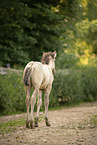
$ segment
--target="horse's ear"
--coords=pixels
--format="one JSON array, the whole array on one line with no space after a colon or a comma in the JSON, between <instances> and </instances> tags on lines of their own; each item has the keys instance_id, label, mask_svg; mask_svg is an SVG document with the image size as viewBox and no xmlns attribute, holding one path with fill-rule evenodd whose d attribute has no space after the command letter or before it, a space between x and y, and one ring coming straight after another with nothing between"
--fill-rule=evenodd
<instances>
[{"instance_id":1,"label":"horse's ear","mask_svg":"<svg viewBox=\"0 0 97 145\"><path fill-rule=\"evenodd\" d=\"M52 53L54 54L54 58L55 58L57 54L56 51L56 50Z\"/></svg>"}]
</instances>

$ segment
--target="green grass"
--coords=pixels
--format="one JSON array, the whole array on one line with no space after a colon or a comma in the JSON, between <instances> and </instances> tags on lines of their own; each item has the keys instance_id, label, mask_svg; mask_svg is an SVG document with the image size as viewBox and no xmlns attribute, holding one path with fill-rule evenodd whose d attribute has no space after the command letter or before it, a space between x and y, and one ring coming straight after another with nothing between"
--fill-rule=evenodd
<instances>
[{"instance_id":1,"label":"green grass","mask_svg":"<svg viewBox=\"0 0 97 145\"><path fill-rule=\"evenodd\" d=\"M17 127L20 127L25 125L25 119L23 118L21 119L9 121L5 123L0 123L0 134L2 135L10 133L17 129Z\"/></svg>"},{"instance_id":2,"label":"green grass","mask_svg":"<svg viewBox=\"0 0 97 145\"><path fill-rule=\"evenodd\" d=\"M24 112L22 111L13 112L15 111L11 112L9 112L5 114L4 113L0 113L0 117L13 115L22 114L27 113L25 110Z\"/></svg>"},{"instance_id":3,"label":"green grass","mask_svg":"<svg viewBox=\"0 0 97 145\"><path fill-rule=\"evenodd\" d=\"M93 115L90 121L90 125L91 124L95 127L97 127L97 115Z\"/></svg>"},{"instance_id":4,"label":"green grass","mask_svg":"<svg viewBox=\"0 0 97 145\"><path fill-rule=\"evenodd\" d=\"M58 106L54 106L54 107L49 107L49 109L50 111L53 111L53 110L60 110L65 108L69 108L69 107L76 107L76 106L78 107L78 105L83 104L83 102L69 103L69 104L68 103L64 103L64 104ZM84 102L85 103L85 102Z\"/></svg>"},{"instance_id":5,"label":"green grass","mask_svg":"<svg viewBox=\"0 0 97 145\"><path fill-rule=\"evenodd\" d=\"M0 134L2 135L7 134L13 132L19 127L23 127L25 125L25 121L26 119L25 118L21 118L21 119L14 120L3 123L0 123ZM75 103L71 104L73 103L61 106L53 107L49 108L50 111L57 110L72 107L77 107L75 106L79 107L77 106L83 103L77 103L73 104ZM97 115L93 115L92 118L90 115L89 117L91 117L89 124L90 123L93 127L97 127ZM43 120L43 116L40 116L39 119L39 121L42 121ZM84 129L83 128L79 126L78 128L80 129ZM43 112L45 111L43 110L42 110Z\"/></svg>"},{"instance_id":6,"label":"green grass","mask_svg":"<svg viewBox=\"0 0 97 145\"><path fill-rule=\"evenodd\" d=\"M18 127L23 127L24 126L26 121L25 122L26 119L25 118L21 118L21 119L14 120L3 123L0 123L0 134L2 135L10 133L15 131L15 129L16 131ZM43 120L43 118L41 115L39 118L39 122Z\"/></svg>"}]
</instances>

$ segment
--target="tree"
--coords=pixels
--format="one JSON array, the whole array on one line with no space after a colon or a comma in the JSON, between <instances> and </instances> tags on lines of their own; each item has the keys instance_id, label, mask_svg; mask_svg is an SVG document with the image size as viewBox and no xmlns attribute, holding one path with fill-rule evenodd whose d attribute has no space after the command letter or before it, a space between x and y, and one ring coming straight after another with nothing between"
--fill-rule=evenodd
<instances>
[{"instance_id":1,"label":"tree","mask_svg":"<svg viewBox=\"0 0 97 145\"><path fill-rule=\"evenodd\" d=\"M57 47L58 49L58 41L57 41L59 34L59 30L58 26L59 20L58 16L51 9L52 5L49 5L45 3L41 3L37 1L33 1L29 0L25 1L25 0L18 1L16 0L14 1L9 0L1 2L0 3L0 11L1 15L0 16L0 47L1 61L4 63L10 62L12 65L17 64L23 64L27 63L31 59L35 60L39 60L41 55L43 51L47 51L52 50Z\"/></svg>"},{"instance_id":2,"label":"tree","mask_svg":"<svg viewBox=\"0 0 97 145\"><path fill-rule=\"evenodd\" d=\"M87 7L87 15L89 20L91 21L95 19L97 19L97 0L91 0L93 1L89 0L88 0Z\"/></svg>"},{"instance_id":3,"label":"tree","mask_svg":"<svg viewBox=\"0 0 97 145\"><path fill-rule=\"evenodd\" d=\"M31 60L40 60L43 51L52 51L55 49L58 51L63 46L63 42L62 38L66 38L66 33L67 29L73 29L76 22L80 19L77 12L81 11L81 7L79 6L80 2L79 0L73 0L75 1L69 0L52 0L48 1L44 0L18 0L10 1L12 0L7 0L5 1L0 2L0 52L1 56L0 58L0 62L5 63L11 63L11 65L18 64L24 65L26 63Z\"/></svg>"}]
</instances>

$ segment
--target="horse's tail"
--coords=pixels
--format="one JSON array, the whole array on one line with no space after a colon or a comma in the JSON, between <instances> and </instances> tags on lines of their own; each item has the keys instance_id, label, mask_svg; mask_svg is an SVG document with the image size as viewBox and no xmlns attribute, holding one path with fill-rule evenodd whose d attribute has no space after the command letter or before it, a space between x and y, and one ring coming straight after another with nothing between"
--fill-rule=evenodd
<instances>
[{"instance_id":1,"label":"horse's tail","mask_svg":"<svg viewBox=\"0 0 97 145\"><path fill-rule=\"evenodd\" d=\"M30 81L31 73L33 69L32 67L33 63L32 61L32 63L30 62L26 67L24 71L23 80L25 86L30 86Z\"/></svg>"}]
</instances>

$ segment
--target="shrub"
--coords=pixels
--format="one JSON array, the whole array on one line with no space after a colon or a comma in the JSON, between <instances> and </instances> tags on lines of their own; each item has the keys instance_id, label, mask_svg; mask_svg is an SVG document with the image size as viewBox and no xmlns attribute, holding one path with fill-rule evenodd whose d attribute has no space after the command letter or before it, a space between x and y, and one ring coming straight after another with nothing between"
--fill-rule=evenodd
<instances>
[{"instance_id":1,"label":"shrub","mask_svg":"<svg viewBox=\"0 0 97 145\"><path fill-rule=\"evenodd\" d=\"M25 100L24 102L25 98L25 93L23 84L22 80L22 76L20 73L20 75L16 73L12 72L11 73L3 75L0 74L0 107L1 113L5 113L5 114L9 112L22 111L26 110L25 109Z\"/></svg>"},{"instance_id":2,"label":"shrub","mask_svg":"<svg viewBox=\"0 0 97 145\"><path fill-rule=\"evenodd\" d=\"M10 73L3 75L0 74L0 114L4 114L17 112L21 111L19 112L24 112L26 111L25 98L26 98L24 85L23 82L23 75L22 73L10 72ZM37 102L35 105L35 112L37 108ZM43 103L41 107L43 110L44 106L44 103ZM33 92L33 88L31 91L31 95ZM42 101L44 102L44 100Z\"/></svg>"},{"instance_id":3,"label":"shrub","mask_svg":"<svg viewBox=\"0 0 97 145\"><path fill-rule=\"evenodd\" d=\"M67 53L62 52L64 53L61 52L60 57L58 57L56 62L56 66L59 70L60 67L60 69L69 68L75 67L79 61L79 57L75 54L69 52Z\"/></svg>"},{"instance_id":4,"label":"shrub","mask_svg":"<svg viewBox=\"0 0 97 145\"><path fill-rule=\"evenodd\" d=\"M50 106L50 107L55 106L56 106L67 103L73 103L87 101L96 101L97 99L97 68L94 66L86 66L88 67L74 68L61 70L61 69L56 71L55 79L54 80L51 93L49 98ZM25 94L24 85L22 79L22 74L18 74L14 72L11 72L11 73L3 75L0 75L0 113L5 114L11 112L22 111L26 111L25 98L26 98ZM44 109L44 96L43 98L43 102L41 108ZM37 108L37 102L35 105L35 112Z\"/></svg>"},{"instance_id":5,"label":"shrub","mask_svg":"<svg viewBox=\"0 0 97 145\"><path fill-rule=\"evenodd\" d=\"M71 103L87 101L96 101L97 99L97 69L96 67L88 66L87 67L77 68L67 69L61 70L57 70L57 72L55 76L55 80L54 81L51 95L50 100L50 106L61 105L59 104L66 103Z\"/></svg>"},{"instance_id":6,"label":"shrub","mask_svg":"<svg viewBox=\"0 0 97 145\"><path fill-rule=\"evenodd\" d=\"M88 66L90 67L83 68L82 73L82 79L83 85L84 97L85 95L84 101L96 101L97 99L97 67L95 66Z\"/></svg>"},{"instance_id":7,"label":"shrub","mask_svg":"<svg viewBox=\"0 0 97 145\"><path fill-rule=\"evenodd\" d=\"M81 80L81 74L80 70L75 70L73 69L69 70L71 69L65 70L65 69L63 70L58 70L56 74L54 82L52 91L51 98L54 98L54 101L55 99L54 103L51 102L50 105L53 104L53 106L55 102L55 106L56 105L64 102L67 103L72 103L80 101L84 98L83 88L83 84ZM57 104L56 103L57 101Z\"/></svg>"}]
</instances>

